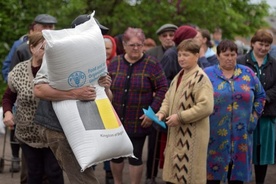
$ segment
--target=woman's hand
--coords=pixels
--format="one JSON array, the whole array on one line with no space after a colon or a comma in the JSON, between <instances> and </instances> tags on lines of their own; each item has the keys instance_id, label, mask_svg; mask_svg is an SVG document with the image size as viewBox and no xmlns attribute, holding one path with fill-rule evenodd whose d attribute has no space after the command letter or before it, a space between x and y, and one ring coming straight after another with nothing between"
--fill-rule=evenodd
<instances>
[{"instance_id":1,"label":"woman's hand","mask_svg":"<svg viewBox=\"0 0 276 184\"><path fill-rule=\"evenodd\" d=\"M144 128L147 128L151 126L152 124L152 120L150 120L147 116L143 115L138 119L143 119L142 124L141 122L141 126Z\"/></svg>"},{"instance_id":2,"label":"woman's hand","mask_svg":"<svg viewBox=\"0 0 276 184\"><path fill-rule=\"evenodd\" d=\"M110 88L112 81L110 76L108 75L104 75L106 76L101 76L98 81L98 84L101 86L107 88L105 89L110 89Z\"/></svg>"},{"instance_id":3,"label":"woman's hand","mask_svg":"<svg viewBox=\"0 0 276 184\"><path fill-rule=\"evenodd\" d=\"M161 113L156 113L156 117L157 116L159 121L163 121L165 117L165 115Z\"/></svg>"},{"instance_id":4,"label":"woman's hand","mask_svg":"<svg viewBox=\"0 0 276 184\"><path fill-rule=\"evenodd\" d=\"M11 111L7 111L6 113L5 111L5 115L3 120L4 124L8 127L11 127L15 125L13 118L13 115Z\"/></svg>"},{"instance_id":5,"label":"woman's hand","mask_svg":"<svg viewBox=\"0 0 276 184\"><path fill-rule=\"evenodd\" d=\"M107 95L110 101L112 101L113 97L113 95L110 89L110 88L112 81L111 77L107 74L108 75L102 76L100 77L98 81L98 84L103 87L105 88L106 95Z\"/></svg>"},{"instance_id":6,"label":"woman's hand","mask_svg":"<svg viewBox=\"0 0 276 184\"><path fill-rule=\"evenodd\" d=\"M174 114L166 118L166 124L170 127L174 127L180 125L180 122L177 114Z\"/></svg>"}]
</instances>

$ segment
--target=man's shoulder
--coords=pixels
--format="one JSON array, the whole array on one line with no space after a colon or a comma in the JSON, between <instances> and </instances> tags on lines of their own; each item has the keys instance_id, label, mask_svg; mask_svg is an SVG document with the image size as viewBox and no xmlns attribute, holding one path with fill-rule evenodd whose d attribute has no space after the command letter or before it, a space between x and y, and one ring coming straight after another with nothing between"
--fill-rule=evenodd
<instances>
[{"instance_id":1,"label":"man's shoulder","mask_svg":"<svg viewBox=\"0 0 276 184\"><path fill-rule=\"evenodd\" d=\"M150 54L150 55L157 52L158 51L163 50L161 45L157 45L159 46L156 46L148 50L146 53Z\"/></svg>"},{"instance_id":2,"label":"man's shoulder","mask_svg":"<svg viewBox=\"0 0 276 184\"><path fill-rule=\"evenodd\" d=\"M245 55L239 55L237 58L237 63L240 64L244 64L246 62L246 58L248 54L243 54Z\"/></svg>"},{"instance_id":3,"label":"man's shoulder","mask_svg":"<svg viewBox=\"0 0 276 184\"><path fill-rule=\"evenodd\" d=\"M24 42L18 46L17 50L19 51L20 50L24 50L28 49L28 46L27 42Z\"/></svg>"}]
</instances>

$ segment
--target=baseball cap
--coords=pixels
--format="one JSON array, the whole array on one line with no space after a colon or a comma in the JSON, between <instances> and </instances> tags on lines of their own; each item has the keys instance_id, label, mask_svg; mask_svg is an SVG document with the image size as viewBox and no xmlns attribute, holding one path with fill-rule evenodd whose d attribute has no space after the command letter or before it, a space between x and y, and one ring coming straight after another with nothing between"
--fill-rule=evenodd
<instances>
[{"instance_id":1,"label":"baseball cap","mask_svg":"<svg viewBox=\"0 0 276 184\"><path fill-rule=\"evenodd\" d=\"M73 28L76 27L76 26L81 24L91 19L89 18L92 17L88 14L82 14L84 15L79 15L79 16L75 18L71 24L72 29ZM110 29L100 24L98 20L95 17L94 19L101 30L101 31L103 35L106 34L107 34L107 33L109 30Z\"/></svg>"},{"instance_id":2,"label":"baseball cap","mask_svg":"<svg viewBox=\"0 0 276 184\"><path fill-rule=\"evenodd\" d=\"M176 25L172 24L165 24L161 26L156 32L157 35L159 35L167 31L176 31L178 27Z\"/></svg>"},{"instance_id":3,"label":"baseball cap","mask_svg":"<svg viewBox=\"0 0 276 184\"><path fill-rule=\"evenodd\" d=\"M34 22L40 24L55 24L57 23L57 19L54 17L50 15L46 14L40 14L35 17Z\"/></svg>"}]
</instances>

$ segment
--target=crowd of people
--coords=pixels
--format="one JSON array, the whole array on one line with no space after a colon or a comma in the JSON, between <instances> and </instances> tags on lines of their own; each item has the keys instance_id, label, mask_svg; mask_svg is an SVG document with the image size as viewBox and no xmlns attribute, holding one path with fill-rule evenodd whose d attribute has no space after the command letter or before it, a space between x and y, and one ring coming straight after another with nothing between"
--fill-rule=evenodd
<instances>
[{"instance_id":1,"label":"crowd of people","mask_svg":"<svg viewBox=\"0 0 276 184\"><path fill-rule=\"evenodd\" d=\"M257 30L251 39L249 51L241 50L242 43L222 38L222 29L216 28L213 33L192 25L176 25L169 23L160 26L156 33L160 45L151 38L147 38L142 29L129 27L121 34L114 36L108 35L109 29L95 20L103 36L106 54L107 75L99 77L98 84L103 87L132 143L134 158L128 158L130 184L155 184L159 169L163 170L162 178L166 183L203 184L218 184L225 181L231 184L242 184L252 180L252 171L254 166L256 184L264 184L269 163L275 164L276 79L276 57L272 51L273 35L270 30L262 29ZM89 167L82 172L55 113L51 101L70 100L94 101L97 96L96 89L92 86L85 86L66 91L51 87L48 74L47 61L43 60L45 41L41 32L46 29L54 29L57 22L55 17L45 14L39 14L29 26L28 34L15 41L3 64L2 73L7 85L2 102L5 126L10 127L11 142L19 142L11 145L13 160L10 172L21 172L21 184L64 183L63 170L72 184L100 183L94 171L98 167ZM106 184L122 184L125 158L121 157L104 161L104 169L106 173ZM151 106L157 118L166 123L166 129L158 127L150 117L144 114L142 109ZM91 15L80 15L70 24L73 28L91 19ZM143 176L144 166L142 155L146 138L148 138L146 167L145 176ZM23 149L20 160L19 148Z\"/></svg>"}]
</instances>

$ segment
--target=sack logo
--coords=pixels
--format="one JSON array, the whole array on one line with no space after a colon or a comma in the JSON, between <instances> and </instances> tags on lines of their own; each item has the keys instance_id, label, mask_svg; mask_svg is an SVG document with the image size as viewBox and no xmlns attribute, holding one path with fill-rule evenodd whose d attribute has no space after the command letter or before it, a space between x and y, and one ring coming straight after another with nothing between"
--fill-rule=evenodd
<instances>
[{"instance_id":1,"label":"sack logo","mask_svg":"<svg viewBox=\"0 0 276 184\"><path fill-rule=\"evenodd\" d=\"M77 71L73 73L69 76L68 80L68 84L73 87L80 87L84 85L86 81L86 77L85 73L84 73L81 71Z\"/></svg>"}]
</instances>

